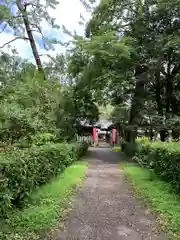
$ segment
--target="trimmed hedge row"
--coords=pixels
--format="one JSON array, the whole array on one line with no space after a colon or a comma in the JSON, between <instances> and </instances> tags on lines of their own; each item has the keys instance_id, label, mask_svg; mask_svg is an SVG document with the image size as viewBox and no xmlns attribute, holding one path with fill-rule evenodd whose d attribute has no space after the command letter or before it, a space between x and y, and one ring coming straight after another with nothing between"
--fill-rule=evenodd
<instances>
[{"instance_id":1,"label":"trimmed hedge row","mask_svg":"<svg viewBox=\"0 0 180 240\"><path fill-rule=\"evenodd\" d=\"M38 147L36 146L28 149L22 150L18 150L5 152L0 154L0 215L5 217L11 209L15 206L21 206L27 198L30 192L36 187L47 182L51 177L62 171L69 165L74 161L80 158L87 150L87 144L79 144L51 144L45 145Z\"/></svg>"},{"instance_id":2,"label":"trimmed hedge row","mask_svg":"<svg viewBox=\"0 0 180 240\"><path fill-rule=\"evenodd\" d=\"M135 155L134 159L139 163L144 166L152 168L156 174L162 178L164 180L172 184L175 190L179 192L180 192L180 143L166 142L154 141L156 142L140 141L138 145Z\"/></svg>"}]
</instances>

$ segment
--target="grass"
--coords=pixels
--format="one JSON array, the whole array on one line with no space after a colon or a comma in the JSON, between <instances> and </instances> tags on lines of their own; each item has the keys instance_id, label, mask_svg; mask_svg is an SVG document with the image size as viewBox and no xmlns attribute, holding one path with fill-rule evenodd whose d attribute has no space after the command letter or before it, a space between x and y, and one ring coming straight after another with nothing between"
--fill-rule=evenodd
<instances>
[{"instance_id":1,"label":"grass","mask_svg":"<svg viewBox=\"0 0 180 240\"><path fill-rule=\"evenodd\" d=\"M80 184L85 171L87 167L87 162L76 162L65 170L63 173L55 177L52 181L45 185L41 187L31 194L30 199L30 203L27 207L22 210L16 210L8 221L0 221L0 233L1 231L0 239L17 240L38 239L38 235L44 231L53 227L58 223L59 218L63 218L64 212L67 211L68 203L76 185Z\"/></svg>"},{"instance_id":2,"label":"grass","mask_svg":"<svg viewBox=\"0 0 180 240\"><path fill-rule=\"evenodd\" d=\"M120 152L121 151L120 146L116 146L112 148L111 151L114 152Z\"/></svg>"},{"instance_id":3,"label":"grass","mask_svg":"<svg viewBox=\"0 0 180 240\"><path fill-rule=\"evenodd\" d=\"M158 178L151 170L139 167L139 166L133 163L122 163L123 168L126 174L131 181L136 192L140 198L146 200L154 211L157 213L159 223L163 230L168 232L170 236L171 236L173 240L180 239L180 196L179 196L172 192L172 188L169 184L162 181L158 179Z\"/></svg>"}]
</instances>

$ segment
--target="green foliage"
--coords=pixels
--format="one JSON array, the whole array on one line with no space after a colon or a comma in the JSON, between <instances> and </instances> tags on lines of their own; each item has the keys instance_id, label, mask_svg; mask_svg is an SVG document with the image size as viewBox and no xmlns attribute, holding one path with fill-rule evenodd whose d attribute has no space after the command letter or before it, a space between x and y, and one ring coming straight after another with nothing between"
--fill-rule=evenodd
<instances>
[{"instance_id":1,"label":"green foliage","mask_svg":"<svg viewBox=\"0 0 180 240\"><path fill-rule=\"evenodd\" d=\"M26 208L13 212L8 221L0 220L0 239L14 239L12 240L21 239L34 239L36 236L39 240L38 235L41 231L55 226L60 217L63 218L69 207L68 203L70 198L74 191L74 186L81 183L84 173L87 167L87 162L77 162L66 168L64 172L59 174L55 177L48 183L40 187L36 190L32 192L29 197L30 201Z\"/></svg>"},{"instance_id":2,"label":"green foliage","mask_svg":"<svg viewBox=\"0 0 180 240\"><path fill-rule=\"evenodd\" d=\"M15 54L12 56L3 53L0 57L1 67L1 71L0 80L1 84L0 91L0 133L1 141L7 142L10 144L17 142L24 142L21 144L28 147L28 145L31 137L40 133L48 132L57 136L60 141L69 141L74 138L76 131L76 124L82 120L95 121L98 119L98 109L90 92L83 86L79 86L67 84L60 84L59 79L62 75L67 78L66 69L65 56L61 55L48 64L46 71L47 71L48 81L44 81L34 65L22 59ZM64 70L59 75L60 68ZM55 61L59 60L55 65ZM58 64L59 68L58 69L56 64Z\"/></svg>"},{"instance_id":3,"label":"green foliage","mask_svg":"<svg viewBox=\"0 0 180 240\"><path fill-rule=\"evenodd\" d=\"M97 106L92 96L92 95L84 84L82 86L79 82L73 89L74 108L74 109L76 116L76 120L77 122L81 121L86 120L90 122L95 122L98 120L99 116L99 111Z\"/></svg>"},{"instance_id":4,"label":"green foliage","mask_svg":"<svg viewBox=\"0 0 180 240\"><path fill-rule=\"evenodd\" d=\"M27 148L31 147L31 143L29 138L25 137L21 138L17 141L10 147L8 148L11 148L18 149L16 148L20 149Z\"/></svg>"},{"instance_id":5,"label":"green foliage","mask_svg":"<svg viewBox=\"0 0 180 240\"><path fill-rule=\"evenodd\" d=\"M159 141L154 141L156 142L150 142L140 143L135 156L135 160L139 162L141 164L148 167L152 168L157 175L161 177L161 179L162 179L170 183L171 183L175 190L179 191L180 193L180 161L179 163L180 155L180 145L179 143L169 142L165 142L163 143Z\"/></svg>"},{"instance_id":6,"label":"green foliage","mask_svg":"<svg viewBox=\"0 0 180 240\"><path fill-rule=\"evenodd\" d=\"M77 157L77 161L80 157L84 156L87 151L88 147L88 144L86 142L82 142L84 143L76 144L76 146L74 150L76 151L76 154L75 154Z\"/></svg>"},{"instance_id":7,"label":"green foliage","mask_svg":"<svg viewBox=\"0 0 180 240\"><path fill-rule=\"evenodd\" d=\"M29 148L33 146L40 146L45 145L49 143L54 143L58 142L58 139L54 134L50 133L37 133L36 135L26 136L21 138L12 145L11 148L17 148L21 149L25 148Z\"/></svg>"},{"instance_id":8,"label":"green foliage","mask_svg":"<svg viewBox=\"0 0 180 240\"><path fill-rule=\"evenodd\" d=\"M99 2L98 6L93 10L92 16L86 27L86 38L75 38L75 46L72 50L70 56L70 65L69 72L78 85L86 87L96 101L101 104L112 104L115 110L112 116L113 121L123 133L124 140L128 142L134 141L138 134L139 128L147 133L152 140L159 131L162 142L168 137L168 131L172 129L172 137L177 140L180 133L179 120L180 112L179 77L180 66L179 61L179 15L180 7L179 0L175 0L170 2L166 0L154 1L131 1L105 0ZM124 133L128 131L128 134Z\"/></svg>"},{"instance_id":9,"label":"green foliage","mask_svg":"<svg viewBox=\"0 0 180 240\"><path fill-rule=\"evenodd\" d=\"M114 152L121 152L121 148L116 146L112 148L111 151Z\"/></svg>"},{"instance_id":10,"label":"green foliage","mask_svg":"<svg viewBox=\"0 0 180 240\"><path fill-rule=\"evenodd\" d=\"M0 105L1 109L0 114L0 136L3 141L7 141L14 142L24 137L30 137L31 135L35 135L40 132L47 132L58 135L62 140L68 138L73 138L75 131L73 127L76 120L76 115L74 109L74 100L72 96L72 89L69 87L65 88L55 81L45 81L40 78L37 72L31 73L30 71L25 74L23 72L22 78L13 82L7 83L5 87L1 89L2 93L1 101Z\"/></svg>"},{"instance_id":11,"label":"green foliage","mask_svg":"<svg viewBox=\"0 0 180 240\"><path fill-rule=\"evenodd\" d=\"M127 142L123 141L121 144L122 151L128 156L132 157L132 155L133 157L137 149L137 144L133 142Z\"/></svg>"},{"instance_id":12,"label":"green foliage","mask_svg":"<svg viewBox=\"0 0 180 240\"><path fill-rule=\"evenodd\" d=\"M8 84L3 91L3 97L1 101L1 126L0 131L1 135L1 139L6 140L10 138L14 141L20 138L28 135L33 134L38 131L45 131L48 127L49 131L55 130L53 122L53 115L56 108L57 100L56 95L59 90L56 86L51 83L44 82L36 76L34 79L30 79L27 74L24 80L25 81L17 80L13 83ZM52 93L53 91L56 91L53 96Z\"/></svg>"},{"instance_id":13,"label":"green foliage","mask_svg":"<svg viewBox=\"0 0 180 240\"><path fill-rule=\"evenodd\" d=\"M31 136L31 140L33 145L35 145L39 146L44 145L48 143L52 143L57 142L57 137L54 135L50 133L41 133L39 134L34 135L36 136Z\"/></svg>"},{"instance_id":14,"label":"green foliage","mask_svg":"<svg viewBox=\"0 0 180 240\"><path fill-rule=\"evenodd\" d=\"M111 115L114 109L113 110L113 106L109 105L105 105L107 106L97 106L99 107L99 111L100 119L107 119L107 120L111 119Z\"/></svg>"},{"instance_id":15,"label":"green foliage","mask_svg":"<svg viewBox=\"0 0 180 240\"><path fill-rule=\"evenodd\" d=\"M23 150L13 150L5 152L0 154L0 170L1 174L0 189L0 211L1 215L8 215L8 211L15 205L17 206L21 206L32 190L36 187L47 182L51 177L57 174L65 169L69 165L74 161L84 154L87 149L87 145L83 144L67 144L49 144L37 147L37 146Z\"/></svg>"}]
</instances>

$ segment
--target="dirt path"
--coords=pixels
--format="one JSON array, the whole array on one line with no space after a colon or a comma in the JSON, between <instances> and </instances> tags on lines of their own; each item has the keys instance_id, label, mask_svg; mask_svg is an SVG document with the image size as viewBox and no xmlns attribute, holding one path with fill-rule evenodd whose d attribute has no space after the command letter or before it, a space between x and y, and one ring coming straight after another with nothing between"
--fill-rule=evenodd
<instances>
[{"instance_id":1,"label":"dirt path","mask_svg":"<svg viewBox=\"0 0 180 240\"><path fill-rule=\"evenodd\" d=\"M155 219L152 214L150 214L134 196L130 186L124 182L123 176L123 172L119 169L118 162L119 157L117 153L110 152L108 148L98 148L92 149L89 150L89 169L82 189L78 197L73 206L73 209L71 213L65 229L64 232L59 232L57 235L56 240L129 240L168 240L164 235L157 232L155 225Z\"/></svg>"}]
</instances>

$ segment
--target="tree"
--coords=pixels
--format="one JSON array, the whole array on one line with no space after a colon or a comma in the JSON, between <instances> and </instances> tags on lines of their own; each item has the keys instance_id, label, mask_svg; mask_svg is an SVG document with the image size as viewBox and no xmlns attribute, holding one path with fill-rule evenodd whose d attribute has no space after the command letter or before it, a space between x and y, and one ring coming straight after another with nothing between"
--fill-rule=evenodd
<instances>
[{"instance_id":1,"label":"tree","mask_svg":"<svg viewBox=\"0 0 180 240\"><path fill-rule=\"evenodd\" d=\"M164 142L168 135L168 131L172 130L173 135L177 137L177 121L179 113L178 105L180 101L179 94L179 62L178 58L179 44L179 0L174 0L171 3L165 0L151 1L126 1L109 0L101 2L94 11L92 17L87 26L86 31L86 38L80 40L76 39L76 49L72 58L76 59L74 66L76 78L90 88L97 101L101 100L110 102L117 107L128 103L128 122L126 129L125 140L134 142L137 135L138 128L155 129L160 132L161 140Z\"/></svg>"},{"instance_id":2,"label":"tree","mask_svg":"<svg viewBox=\"0 0 180 240\"><path fill-rule=\"evenodd\" d=\"M22 39L29 42L32 50L35 61L39 71L43 73L43 69L40 57L38 53L37 47L34 35L34 32L41 35L41 39L45 49L52 47L51 43L58 43L55 39L48 40L44 35L42 29L42 25L44 21L51 25L54 28L59 28L55 23L55 19L51 17L48 12L48 8L55 8L59 1L53 0L49 1L49 0L44 1L36 0L31 1L31 0L26 1L16 0L4 0L2 5L0 9L1 21L1 25L2 31L5 31L8 26L12 28L15 37L10 41L5 43L1 48L10 43L18 39ZM2 12L6 9L6 14ZM14 9L13 11L10 9Z\"/></svg>"}]
</instances>

